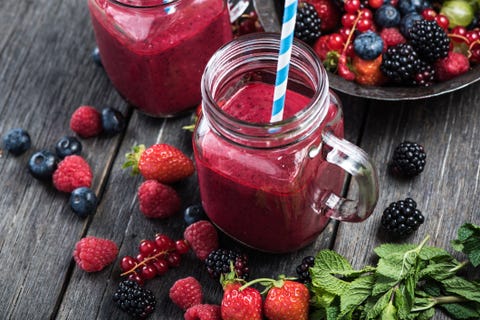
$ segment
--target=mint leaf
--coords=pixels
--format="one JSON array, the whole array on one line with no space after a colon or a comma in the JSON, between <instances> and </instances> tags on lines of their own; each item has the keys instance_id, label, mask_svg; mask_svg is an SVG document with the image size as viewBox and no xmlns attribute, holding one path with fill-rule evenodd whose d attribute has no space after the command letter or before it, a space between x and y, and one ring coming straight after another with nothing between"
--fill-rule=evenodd
<instances>
[{"instance_id":1,"label":"mint leaf","mask_svg":"<svg viewBox=\"0 0 480 320\"><path fill-rule=\"evenodd\" d=\"M397 310L395 306L393 305L392 301L390 301L387 306L383 309L381 314L380 319L385 320L396 320L398 319L397 314Z\"/></svg>"},{"instance_id":2,"label":"mint leaf","mask_svg":"<svg viewBox=\"0 0 480 320\"><path fill-rule=\"evenodd\" d=\"M356 279L351 282L349 290L340 296L340 308L341 312L340 315L341 317L345 316L350 313L359 306L371 295L372 287L375 282L375 278L373 274L371 275L364 276Z\"/></svg>"},{"instance_id":3,"label":"mint leaf","mask_svg":"<svg viewBox=\"0 0 480 320\"><path fill-rule=\"evenodd\" d=\"M376 296L384 293L390 289L398 283L398 281L399 280L388 277L378 273L376 275L376 282L372 290L372 296Z\"/></svg>"},{"instance_id":4,"label":"mint leaf","mask_svg":"<svg viewBox=\"0 0 480 320\"><path fill-rule=\"evenodd\" d=\"M411 311L411 303L407 300L405 295L402 292L402 290L396 290L395 293L393 302L397 310L399 320L400 319L406 319L410 313Z\"/></svg>"},{"instance_id":5,"label":"mint leaf","mask_svg":"<svg viewBox=\"0 0 480 320\"><path fill-rule=\"evenodd\" d=\"M385 308L389 305L394 289L392 288L380 297L375 303L372 307L367 309L366 319L377 319Z\"/></svg>"},{"instance_id":6,"label":"mint leaf","mask_svg":"<svg viewBox=\"0 0 480 320\"><path fill-rule=\"evenodd\" d=\"M322 289L323 288L316 287L312 287L311 290L314 294L311 300L311 304L319 308L323 308L324 309L329 307L334 301L334 300L337 296Z\"/></svg>"},{"instance_id":7,"label":"mint leaf","mask_svg":"<svg viewBox=\"0 0 480 320\"><path fill-rule=\"evenodd\" d=\"M315 258L314 266L310 269L310 273L312 280L312 285L325 291L338 296L342 295L345 291L349 289L350 283L340 279L333 275L347 275L354 271L354 270L348 261L342 256L331 250L321 250Z\"/></svg>"},{"instance_id":8,"label":"mint leaf","mask_svg":"<svg viewBox=\"0 0 480 320\"><path fill-rule=\"evenodd\" d=\"M459 228L458 233L458 238L451 242L453 248L458 251L465 253L468 257L473 266L476 267L480 265L480 226L469 223L466 223Z\"/></svg>"},{"instance_id":9,"label":"mint leaf","mask_svg":"<svg viewBox=\"0 0 480 320\"><path fill-rule=\"evenodd\" d=\"M455 263L450 261L446 262L434 263L427 264L424 268L420 270L418 275L420 280L421 279L428 277L432 278L438 281L441 281L452 276L454 274L451 270L459 265Z\"/></svg>"},{"instance_id":10,"label":"mint leaf","mask_svg":"<svg viewBox=\"0 0 480 320\"><path fill-rule=\"evenodd\" d=\"M467 280L458 276L453 277L449 278L442 281L442 284L446 292L455 294L465 298L469 300L474 301L480 303L480 286L473 282Z\"/></svg>"},{"instance_id":11,"label":"mint leaf","mask_svg":"<svg viewBox=\"0 0 480 320\"><path fill-rule=\"evenodd\" d=\"M385 258L393 253L395 253L399 254L403 256L404 253L415 248L416 246L412 244L394 244L386 243L388 244L383 244L375 248L374 251L380 258Z\"/></svg>"},{"instance_id":12,"label":"mint leaf","mask_svg":"<svg viewBox=\"0 0 480 320\"><path fill-rule=\"evenodd\" d=\"M470 303L464 303L460 304L456 303L449 304L443 304L439 306L442 308L454 318L457 319L480 319L480 307L478 304Z\"/></svg>"},{"instance_id":13,"label":"mint leaf","mask_svg":"<svg viewBox=\"0 0 480 320\"><path fill-rule=\"evenodd\" d=\"M420 320L427 320L432 318L435 314L435 310L434 308L430 308L430 309L425 310L417 314L415 318L413 319Z\"/></svg>"}]
</instances>

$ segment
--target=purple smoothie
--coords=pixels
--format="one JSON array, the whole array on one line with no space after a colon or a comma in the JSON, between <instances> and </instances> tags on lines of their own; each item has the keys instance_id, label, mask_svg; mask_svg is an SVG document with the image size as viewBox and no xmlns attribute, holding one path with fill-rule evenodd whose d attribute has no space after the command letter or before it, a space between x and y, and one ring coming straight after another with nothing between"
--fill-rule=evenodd
<instances>
[{"instance_id":1,"label":"purple smoothie","mask_svg":"<svg viewBox=\"0 0 480 320\"><path fill-rule=\"evenodd\" d=\"M203 71L211 55L222 45L232 39L232 35L228 12L222 0L177 0L165 5L158 5L163 0L89 0L89 6L97 43L100 51L102 63L111 81L118 91L127 101L146 113L155 116L171 116L196 106L201 101L200 82ZM137 5L152 5L149 7L136 7L119 2Z\"/></svg>"},{"instance_id":2,"label":"purple smoothie","mask_svg":"<svg viewBox=\"0 0 480 320\"><path fill-rule=\"evenodd\" d=\"M344 179L343 171L337 167L328 163L320 156L309 158L307 154L311 146L320 144L321 136L318 132L314 134L315 138L302 141L285 147L269 149L251 149L237 146L209 131L202 139L196 150L196 162L203 206L208 215L217 226L230 236L247 245L268 252L287 252L296 250L313 241L327 224L329 219L321 209L323 202L331 191L340 193ZM241 120L258 123L269 123L273 93L273 85L261 83L251 83L241 89L221 106L225 112ZM311 99L292 91L287 91L284 118L289 118L305 107ZM334 105L330 105L327 117L317 129L322 130L324 124L335 118L338 108ZM343 137L343 121L338 121L333 130L337 136Z\"/></svg>"}]
</instances>

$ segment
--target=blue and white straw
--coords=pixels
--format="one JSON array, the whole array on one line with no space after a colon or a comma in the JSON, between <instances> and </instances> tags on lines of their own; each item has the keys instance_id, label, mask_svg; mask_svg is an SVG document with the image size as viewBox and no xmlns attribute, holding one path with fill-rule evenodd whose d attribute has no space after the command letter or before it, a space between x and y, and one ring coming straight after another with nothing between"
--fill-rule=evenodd
<instances>
[{"instance_id":1,"label":"blue and white straw","mask_svg":"<svg viewBox=\"0 0 480 320\"><path fill-rule=\"evenodd\" d=\"M285 0L282 26L281 33L280 47L278 60L275 86L274 91L274 98L271 117L271 123L283 120L283 115L287 85L289 68L293 42L297 7L298 3L298 0Z\"/></svg>"}]
</instances>

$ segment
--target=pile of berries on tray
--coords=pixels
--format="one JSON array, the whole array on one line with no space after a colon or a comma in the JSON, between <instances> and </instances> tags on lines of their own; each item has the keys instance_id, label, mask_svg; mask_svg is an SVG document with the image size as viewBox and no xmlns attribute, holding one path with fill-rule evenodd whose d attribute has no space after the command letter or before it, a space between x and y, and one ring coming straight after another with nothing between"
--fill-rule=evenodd
<instances>
[{"instance_id":1,"label":"pile of berries on tray","mask_svg":"<svg viewBox=\"0 0 480 320\"><path fill-rule=\"evenodd\" d=\"M472 65L480 61L480 40L479 3L463 0L448 0L441 2L433 0L303 0L299 2L295 30L295 36L309 44L319 56L328 70L347 80L356 82L363 85L382 86L427 86L454 78L470 70Z\"/></svg>"}]
</instances>

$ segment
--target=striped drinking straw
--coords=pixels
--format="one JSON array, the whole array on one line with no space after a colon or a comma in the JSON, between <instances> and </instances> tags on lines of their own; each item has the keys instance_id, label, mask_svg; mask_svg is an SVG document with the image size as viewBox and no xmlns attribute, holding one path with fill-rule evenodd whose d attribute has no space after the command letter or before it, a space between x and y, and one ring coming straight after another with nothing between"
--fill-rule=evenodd
<instances>
[{"instance_id":1,"label":"striped drinking straw","mask_svg":"<svg viewBox=\"0 0 480 320\"><path fill-rule=\"evenodd\" d=\"M274 99L272 108L271 121L272 123L283 119L283 115L287 85L291 54L294 35L294 32L298 0L285 0L280 43L279 55L277 64L276 77L274 92Z\"/></svg>"}]
</instances>

